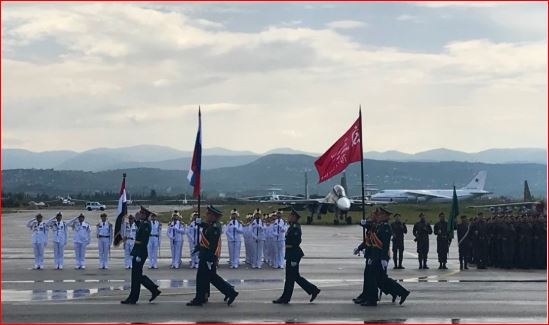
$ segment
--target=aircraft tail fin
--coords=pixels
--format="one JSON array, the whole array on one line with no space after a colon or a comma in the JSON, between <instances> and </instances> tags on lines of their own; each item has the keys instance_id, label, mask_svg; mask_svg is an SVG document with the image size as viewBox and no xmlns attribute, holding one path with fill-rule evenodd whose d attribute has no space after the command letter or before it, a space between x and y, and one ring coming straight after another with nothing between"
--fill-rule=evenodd
<instances>
[{"instance_id":1,"label":"aircraft tail fin","mask_svg":"<svg viewBox=\"0 0 549 325\"><path fill-rule=\"evenodd\" d=\"M461 189L468 190L484 190L484 188L487 176L487 172L485 171L480 171L466 186Z\"/></svg>"},{"instance_id":2,"label":"aircraft tail fin","mask_svg":"<svg viewBox=\"0 0 549 325\"><path fill-rule=\"evenodd\" d=\"M531 194L529 188L528 183L525 179L524 184L524 201L527 202L533 201L533 198Z\"/></svg>"}]
</instances>

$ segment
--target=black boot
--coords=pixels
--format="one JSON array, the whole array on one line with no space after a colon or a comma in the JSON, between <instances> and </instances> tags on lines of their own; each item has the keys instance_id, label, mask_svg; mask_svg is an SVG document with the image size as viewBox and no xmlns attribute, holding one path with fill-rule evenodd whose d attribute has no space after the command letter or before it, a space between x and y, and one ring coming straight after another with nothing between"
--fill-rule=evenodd
<instances>
[{"instance_id":1,"label":"black boot","mask_svg":"<svg viewBox=\"0 0 549 325\"><path fill-rule=\"evenodd\" d=\"M422 261L419 257L418 262L419 260L419 269L423 269L423 266Z\"/></svg>"},{"instance_id":2,"label":"black boot","mask_svg":"<svg viewBox=\"0 0 549 325\"><path fill-rule=\"evenodd\" d=\"M426 259L424 259L423 262L423 269L429 269L429 268L426 263Z\"/></svg>"},{"instance_id":3,"label":"black boot","mask_svg":"<svg viewBox=\"0 0 549 325\"><path fill-rule=\"evenodd\" d=\"M460 260L460 270L463 270L463 264L464 266L463 260Z\"/></svg>"},{"instance_id":4,"label":"black boot","mask_svg":"<svg viewBox=\"0 0 549 325\"><path fill-rule=\"evenodd\" d=\"M439 270L443 268L442 265L443 264L439 262L439 267L438 268Z\"/></svg>"}]
</instances>

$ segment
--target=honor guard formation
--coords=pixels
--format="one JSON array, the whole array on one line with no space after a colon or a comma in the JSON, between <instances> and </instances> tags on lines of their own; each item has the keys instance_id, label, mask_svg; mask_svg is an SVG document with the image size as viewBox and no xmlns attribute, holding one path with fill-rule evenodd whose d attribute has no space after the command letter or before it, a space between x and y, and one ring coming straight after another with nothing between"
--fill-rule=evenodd
<instances>
[{"instance_id":1,"label":"honor guard formation","mask_svg":"<svg viewBox=\"0 0 549 325\"><path fill-rule=\"evenodd\" d=\"M130 214L123 221L120 229L125 269L131 269L131 288L129 296L120 303L135 304L139 298L140 285L144 285L151 293L150 302L161 293L154 281L142 273L147 259L149 269L159 269L158 260L163 236L168 240L171 252L170 268L179 269L185 266L196 270L196 296L186 305L200 306L208 302L211 283L222 293L227 304L231 305L240 293L217 273L220 261L222 235L225 235L229 253L228 266L234 270L241 266L241 245L244 241L243 262L253 269L262 269L265 265L275 269L285 269L285 283L280 297L272 301L276 304L289 304L296 282L310 297L312 303L322 290L300 275L299 264L305 253L300 247L302 235L298 212L292 209L285 220L281 210L266 214L258 209L248 214L241 221L239 212L235 209L231 210L228 222L223 225L219 221L222 215L220 210L209 204L205 218L201 218L196 210L190 215L189 224L185 224L181 214L175 210L164 234L163 227L156 214L143 207L134 215ZM547 224L545 215L513 214L497 214L487 217L480 213L472 218L462 215L452 229L457 230L456 246L458 245L460 270L468 270L471 265L481 270L489 267L500 268L545 269L547 261ZM382 294L391 295L394 302L404 303L411 292L387 275L392 253L393 269L403 269L404 236L408 233L408 226L401 221L401 216L383 208L376 208L368 219L361 220L360 224L363 229L363 240L354 251L355 255L363 255L365 259L364 277L362 292L352 301L363 306L376 306ZM64 266L64 250L71 231L75 255L75 269L81 270L86 268L87 247L91 240L92 228L82 213L65 223L61 211L54 216L45 222L40 213L26 223L32 234L32 244L34 255L34 270L44 269L44 251L51 233L55 269L62 270ZM448 251L453 239L444 213L438 214L438 222L433 226L427 222L424 214L420 213L412 231L418 254L418 269L428 270L429 237L436 236L436 248L438 259L438 269L447 269ZM95 227L100 269L108 269L115 228L109 221L106 213L102 213ZM190 257L185 263L181 260L186 238Z\"/></svg>"}]
</instances>

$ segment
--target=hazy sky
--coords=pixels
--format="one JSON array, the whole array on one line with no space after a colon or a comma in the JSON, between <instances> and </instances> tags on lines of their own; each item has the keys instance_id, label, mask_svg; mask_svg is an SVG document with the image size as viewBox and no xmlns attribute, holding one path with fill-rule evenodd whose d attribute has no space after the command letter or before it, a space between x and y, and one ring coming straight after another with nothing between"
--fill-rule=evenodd
<instances>
[{"instance_id":1,"label":"hazy sky","mask_svg":"<svg viewBox=\"0 0 549 325\"><path fill-rule=\"evenodd\" d=\"M192 150L197 126L197 110L199 103L203 111L203 146L263 152L276 147L289 147L310 152L324 152L357 118L359 103L363 109L365 150L397 150L412 152L441 147L471 152L496 147L547 147L547 3L249 3L2 3L2 8L2 146L25 148L37 151L67 149L80 151L96 147L113 147L147 144L165 145L184 150Z\"/></svg>"}]
</instances>

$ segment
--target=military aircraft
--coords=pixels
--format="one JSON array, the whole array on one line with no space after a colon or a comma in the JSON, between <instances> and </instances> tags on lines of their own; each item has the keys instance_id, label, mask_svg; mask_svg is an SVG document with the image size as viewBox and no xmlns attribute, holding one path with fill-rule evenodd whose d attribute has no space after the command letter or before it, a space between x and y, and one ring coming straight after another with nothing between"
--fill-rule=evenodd
<instances>
[{"instance_id":1,"label":"military aircraft","mask_svg":"<svg viewBox=\"0 0 549 325\"><path fill-rule=\"evenodd\" d=\"M347 191L346 187L347 183L345 173L343 172L340 184L335 185L329 193L324 198L310 198L308 191L308 182L307 173L305 173L305 197L296 197L289 199L284 199L261 201L259 202L266 202L284 205L289 207L293 207L297 210L307 210L309 214L306 221L307 225L313 223L314 216L316 213L317 219L321 219L322 215L330 212L334 212L334 222L335 226L344 220L346 224L352 224L352 218L348 214L349 211L360 211L362 208L362 197L358 198L351 198L347 196ZM364 203L367 206L392 204L394 202L384 202L372 200L366 196Z\"/></svg>"},{"instance_id":2,"label":"military aircraft","mask_svg":"<svg viewBox=\"0 0 549 325\"><path fill-rule=\"evenodd\" d=\"M531 194L528 184L527 180L524 181L523 196L523 201L517 202L511 202L507 203L495 204L472 206L468 206L468 208L477 209L484 209L489 210L493 213L502 213L513 212L516 208L520 212L524 212L528 213L539 214L544 212L544 203L541 201L535 200Z\"/></svg>"},{"instance_id":3,"label":"military aircraft","mask_svg":"<svg viewBox=\"0 0 549 325\"><path fill-rule=\"evenodd\" d=\"M453 189L430 189L418 190L396 189L394 190L383 190L371 196L371 200L390 202L408 202L412 203L433 202L452 202ZM456 190L456 194L460 200L477 197L492 193L484 190L487 175L486 171L480 171L466 186Z\"/></svg>"},{"instance_id":4,"label":"military aircraft","mask_svg":"<svg viewBox=\"0 0 549 325\"><path fill-rule=\"evenodd\" d=\"M239 199L240 201L251 202L263 202L261 203L270 202L274 202L290 200L295 199L303 199L303 197L279 194L282 190L281 188L277 188L275 183L270 185L272 186L264 190L268 193L264 195L257 196L245 197Z\"/></svg>"}]
</instances>

